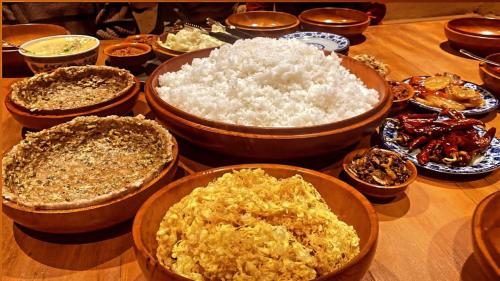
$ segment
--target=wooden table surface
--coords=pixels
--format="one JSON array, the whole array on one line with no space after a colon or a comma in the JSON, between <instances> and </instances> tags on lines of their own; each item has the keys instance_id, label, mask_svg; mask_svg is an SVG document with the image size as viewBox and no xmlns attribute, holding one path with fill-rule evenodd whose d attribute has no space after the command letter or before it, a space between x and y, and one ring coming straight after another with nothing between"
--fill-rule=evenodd
<instances>
[{"instance_id":1,"label":"wooden table surface","mask_svg":"<svg viewBox=\"0 0 500 281\"><path fill-rule=\"evenodd\" d=\"M471 216L475 207L483 198L499 189L500 171L477 177L446 177L421 172L417 180L405 194L388 203L374 203L380 222L379 240L375 258L364 280L390 281L395 280L472 280L477 281L486 280L472 254L471 235ZM2 214L2 254L3 280L144 280L134 255L129 222L107 230L89 234L75 235L52 235L37 233L13 224L12 220ZM461 75L464 79L481 84L477 62L460 56L447 45L443 30L445 20L387 25L369 27L365 34L367 40L351 47L350 54L366 53L374 55L389 64L392 70L389 78L402 79L412 75L429 74L446 71ZM181 153L189 156L180 158L184 165L193 170L202 170L215 165L223 165L221 158L210 154L200 155L188 145L181 143ZM1 120L2 124L1 143L3 152L21 140L21 127L6 110L2 103ZM340 176L340 157L330 159L320 159L319 169L334 176ZM482 119L490 126L500 127L500 118L495 111ZM142 95L134 109L134 113L148 113L148 108ZM14 79L2 79L2 102ZM366 146L370 143L368 137L357 146ZM113 43L105 40L103 46ZM103 62L102 53L99 62Z\"/></svg>"}]
</instances>

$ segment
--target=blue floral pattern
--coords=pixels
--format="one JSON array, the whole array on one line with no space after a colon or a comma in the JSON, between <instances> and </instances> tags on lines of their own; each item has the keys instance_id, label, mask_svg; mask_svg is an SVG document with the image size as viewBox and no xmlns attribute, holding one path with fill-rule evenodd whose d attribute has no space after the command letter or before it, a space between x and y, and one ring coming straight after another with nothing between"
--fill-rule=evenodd
<instances>
[{"instance_id":1,"label":"blue floral pattern","mask_svg":"<svg viewBox=\"0 0 500 281\"><path fill-rule=\"evenodd\" d=\"M416 165L422 168L440 173L453 174L470 175L488 173L500 168L500 140L496 138L493 139L487 151L481 156L480 161L471 166L459 167L450 166L440 163L430 162L424 165L420 165L417 160L416 157L418 150L410 152L407 148L398 144L393 140L397 137L396 120L387 119L381 127L380 130L380 136L385 147L402 155L411 161ZM486 132L480 128L475 128L483 134Z\"/></svg>"},{"instance_id":2,"label":"blue floral pattern","mask_svg":"<svg viewBox=\"0 0 500 281\"><path fill-rule=\"evenodd\" d=\"M461 111L464 115L468 116L479 115L485 114L495 110L498 106L498 99L491 93L485 89L476 84L471 82L465 81L464 86L478 91L485 101L485 103L482 107L472 108ZM426 105L415 100L414 98L409 101L416 106L431 111L440 112L441 108L434 107ZM403 80L404 83L409 83L411 78L406 78L408 79ZM430 77L428 76L419 76L422 77Z\"/></svg>"},{"instance_id":3,"label":"blue floral pattern","mask_svg":"<svg viewBox=\"0 0 500 281\"><path fill-rule=\"evenodd\" d=\"M323 32L311 32L297 32L289 34L281 37L287 39L296 39L301 40L307 39L306 43L317 47L321 50L340 52L343 52L349 48L350 44L349 40L345 37L336 34ZM332 42L334 44L325 44L327 40ZM317 38L320 40L313 40Z\"/></svg>"}]
</instances>

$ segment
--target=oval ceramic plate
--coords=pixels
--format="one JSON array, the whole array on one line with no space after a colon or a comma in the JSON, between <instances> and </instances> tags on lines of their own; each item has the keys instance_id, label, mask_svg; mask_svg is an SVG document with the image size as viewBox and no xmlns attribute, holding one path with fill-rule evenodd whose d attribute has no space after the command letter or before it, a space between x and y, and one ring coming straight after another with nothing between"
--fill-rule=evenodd
<instances>
[{"instance_id":1,"label":"oval ceramic plate","mask_svg":"<svg viewBox=\"0 0 500 281\"><path fill-rule=\"evenodd\" d=\"M500 168L500 140L496 138L493 139L487 151L472 166L460 167L449 166L441 163L430 162L424 165L419 164L416 158L419 150L415 150L411 152L405 147L400 145L394 141L397 136L396 122L387 118L380 128L380 135L384 146L391 150L399 153L411 161L416 165L422 168L436 172L450 174L470 175L488 173ZM476 129L483 133L485 132L481 129Z\"/></svg>"},{"instance_id":2,"label":"oval ceramic plate","mask_svg":"<svg viewBox=\"0 0 500 281\"><path fill-rule=\"evenodd\" d=\"M483 98L485 103L482 107L472 108L461 111L464 115L468 116L479 115L485 114L495 110L498 106L498 101L494 95L485 89L474 83L465 81L464 86L478 91ZM429 106L417 101L414 98L409 100L411 103L421 108L437 112L441 112L441 108ZM401 81L405 83L409 83L411 77ZM422 75L421 77L429 77L431 76Z\"/></svg>"},{"instance_id":3,"label":"oval ceramic plate","mask_svg":"<svg viewBox=\"0 0 500 281\"><path fill-rule=\"evenodd\" d=\"M345 37L336 34L323 32L295 32L284 36L281 38L288 39L297 39L302 41L307 44L312 45L316 47L321 50L339 52L343 52L348 49L350 44L349 40Z\"/></svg>"}]
</instances>

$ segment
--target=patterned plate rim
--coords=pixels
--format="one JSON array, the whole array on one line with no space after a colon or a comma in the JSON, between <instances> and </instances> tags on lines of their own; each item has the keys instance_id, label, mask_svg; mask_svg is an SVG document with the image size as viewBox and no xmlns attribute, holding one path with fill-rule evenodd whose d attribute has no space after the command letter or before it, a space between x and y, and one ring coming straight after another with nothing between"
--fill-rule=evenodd
<instances>
[{"instance_id":1,"label":"patterned plate rim","mask_svg":"<svg viewBox=\"0 0 500 281\"><path fill-rule=\"evenodd\" d=\"M313 31L297 31L299 32L295 32L287 34L281 37L281 38L286 39L292 39L294 34L303 34L307 33L318 34L325 34L329 36L333 36L339 38L340 38L346 42L348 44L342 48L336 49L337 52L346 50L347 49L350 47L350 40L347 38L343 36L338 34L325 32ZM334 41L330 39L324 38L325 39L332 41Z\"/></svg>"},{"instance_id":2,"label":"patterned plate rim","mask_svg":"<svg viewBox=\"0 0 500 281\"><path fill-rule=\"evenodd\" d=\"M490 92L484 88L475 83L468 81L464 81L464 83L474 85L478 89L483 97L484 99L487 95L489 98L494 100L494 106L475 108L477 109L468 109L461 111L464 115L469 116L481 115L486 114L493 111L497 109L499 102L497 98ZM419 102L413 98L409 100L412 104L421 108L436 112L440 112L442 109L440 108L429 106ZM409 77L401 81L408 84L411 77ZM430 75L420 75L417 77L430 77Z\"/></svg>"},{"instance_id":3,"label":"patterned plate rim","mask_svg":"<svg viewBox=\"0 0 500 281\"><path fill-rule=\"evenodd\" d=\"M409 153L403 150L403 147L393 141L386 139L386 131L389 123L394 122L386 119L380 127L379 132L379 136L384 146L388 149L396 152L402 155L406 159L410 160L412 162L417 166L424 169L435 172L444 174L457 175L477 175L489 173L494 171L500 168L500 160L495 165L495 163L487 168L479 170L475 169L471 167L472 171L460 171L461 167L454 167L459 170L455 171L449 171L445 169L436 169L432 167L428 164L424 165L419 164L415 157L410 157ZM496 136L492 142L495 142L500 149L500 140ZM450 167L443 164L433 162L432 164L439 167ZM487 152L487 153L494 148L491 145ZM399 149L395 151L394 147Z\"/></svg>"}]
</instances>

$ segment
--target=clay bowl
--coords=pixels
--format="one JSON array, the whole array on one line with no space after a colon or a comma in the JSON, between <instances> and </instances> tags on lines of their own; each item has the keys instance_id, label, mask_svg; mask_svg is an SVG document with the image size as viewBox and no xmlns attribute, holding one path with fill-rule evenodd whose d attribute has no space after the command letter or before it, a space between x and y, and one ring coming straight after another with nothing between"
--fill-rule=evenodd
<instances>
[{"instance_id":1,"label":"clay bowl","mask_svg":"<svg viewBox=\"0 0 500 281\"><path fill-rule=\"evenodd\" d=\"M497 207L500 206L500 192L497 191L484 199L479 203L474 212L472 219L472 238L474 254L484 272L492 280L498 280L500 276L500 214Z\"/></svg>"},{"instance_id":2,"label":"clay bowl","mask_svg":"<svg viewBox=\"0 0 500 281\"><path fill-rule=\"evenodd\" d=\"M348 166L351 162L357 155L361 155L365 153L369 148L364 148L362 149L358 149L349 153L344 157L343 164L343 169L347 175L350 183L359 191L364 194L370 197L384 199L388 198L392 198L403 192L407 189L409 185L415 181L417 177L417 170L414 164L410 160L406 160L406 164L407 168L411 171L411 175L407 181L399 185L389 186L385 186L372 184L361 180L353 173L348 169ZM384 150L389 153L400 156L396 153L388 150Z\"/></svg>"},{"instance_id":3,"label":"clay bowl","mask_svg":"<svg viewBox=\"0 0 500 281\"><path fill-rule=\"evenodd\" d=\"M151 281L162 280L188 280L162 267L156 257L157 244L156 239L156 233L163 217L168 209L182 198L187 195L195 188L206 185L211 181L225 173L244 168L261 168L271 175L280 178L289 177L298 174L302 175L305 180L313 184L335 214L341 219L355 228L360 238L360 253L352 260L342 268L322 277L316 280L360 280L368 269L375 253L378 233L378 222L376 214L373 208L366 198L349 185L337 179L315 171L291 166L267 164L251 164L217 168L201 172L185 177L170 184L156 193L145 202L138 212L134 220L132 232L137 260L145 276Z\"/></svg>"},{"instance_id":4,"label":"clay bowl","mask_svg":"<svg viewBox=\"0 0 500 281\"><path fill-rule=\"evenodd\" d=\"M493 32L493 27L496 31L500 29L500 20L496 19L468 18L462 18L449 21L445 26L445 34L451 44L458 48L462 48L476 52L480 54L485 55L500 52L500 36L483 35L486 33L490 33L497 34L499 31ZM479 25L485 20L492 20L496 22L487 26L483 25L484 26ZM496 25L495 29L492 25Z\"/></svg>"},{"instance_id":5,"label":"clay bowl","mask_svg":"<svg viewBox=\"0 0 500 281\"><path fill-rule=\"evenodd\" d=\"M29 41L20 46L23 48L27 48L30 44L51 38L58 37L83 37L95 40L95 45L90 49L73 54L69 54L53 56L41 56L28 53L19 50L19 53L23 56L25 61L29 67L34 73L49 72L61 67L89 65L95 65L97 61L99 50L100 42L97 38L85 35L56 35L58 36L53 36L41 38Z\"/></svg>"},{"instance_id":6,"label":"clay bowl","mask_svg":"<svg viewBox=\"0 0 500 281\"><path fill-rule=\"evenodd\" d=\"M391 91L393 91L392 85L391 83L397 84L397 86L400 86L405 88L408 93L407 97L401 99L397 99L396 94L395 96L394 92L392 93L394 98L392 107L391 108L391 113L396 113L401 111L406 108L409 103L409 100L412 99L415 94L413 87L406 83L405 83L398 81L389 81L389 86L391 87Z\"/></svg>"},{"instance_id":7,"label":"clay bowl","mask_svg":"<svg viewBox=\"0 0 500 281\"><path fill-rule=\"evenodd\" d=\"M166 48L162 46L156 41L152 44L152 49L157 58L161 60L161 61L165 61L177 56L187 53L185 52L177 51ZM165 41L167 36L168 36L168 33L164 33L157 38L163 42Z\"/></svg>"},{"instance_id":8,"label":"clay bowl","mask_svg":"<svg viewBox=\"0 0 500 281\"><path fill-rule=\"evenodd\" d=\"M361 35L367 28L370 24L370 19L367 14L356 10L344 8L317 8L304 11L298 17L301 23L302 28L307 31L321 31L333 33L345 36L349 38L355 37Z\"/></svg>"},{"instance_id":9,"label":"clay bowl","mask_svg":"<svg viewBox=\"0 0 500 281\"><path fill-rule=\"evenodd\" d=\"M28 41L44 37L56 35L68 35L71 33L61 26L49 24L19 24L15 25L2 25L2 39L19 46ZM24 61L23 56L14 48L3 45L2 50L2 72L4 77L20 77L30 75L32 72Z\"/></svg>"},{"instance_id":10,"label":"clay bowl","mask_svg":"<svg viewBox=\"0 0 500 281\"><path fill-rule=\"evenodd\" d=\"M211 50L205 49L173 58L159 66L150 76L146 85L146 100L158 119L167 125L173 133L197 145L206 149L233 156L258 160L287 160L324 154L340 150L359 141L362 137L373 132L383 121L387 115L392 104L392 97L386 81L373 70L363 64L347 57L343 57L343 65L356 75L369 87L377 90L380 94L379 103L371 110L361 115L338 122L317 126L294 128L278 128L243 126L208 120L188 113L170 105L161 99L156 90L159 84L158 78L161 74L179 70L184 64L189 63L194 59L208 56Z\"/></svg>"},{"instance_id":11,"label":"clay bowl","mask_svg":"<svg viewBox=\"0 0 500 281\"><path fill-rule=\"evenodd\" d=\"M51 233L80 233L93 231L109 227L125 221L133 217L142 204L155 192L170 182L174 177L177 169L178 157L178 146L174 138L173 159L161 172L157 177L137 190L115 199L96 205L87 207L64 210L38 210L18 205L12 202L3 200L3 209L4 213L17 223L34 230Z\"/></svg>"},{"instance_id":12,"label":"clay bowl","mask_svg":"<svg viewBox=\"0 0 500 281\"><path fill-rule=\"evenodd\" d=\"M498 97L500 97L500 68L496 68L499 70L494 71L493 66L485 63L480 63L479 70L480 76L486 88L487 88ZM500 63L500 53L495 53L485 57L488 59Z\"/></svg>"},{"instance_id":13,"label":"clay bowl","mask_svg":"<svg viewBox=\"0 0 500 281\"><path fill-rule=\"evenodd\" d=\"M250 12L238 13L229 16L226 20L226 24L234 26L256 36L271 37L279 37L296 31L300 22L294 15L282 12L266 11L254 11Z\"/></svg>"},{"instance_id":14,"label":"clay bowl","mask_svg":"<svg viewBox=\"0 0 500 281\"><path fill-rule=\"evenodd\" d=\"M134 35L128 36L125 40L125 42L136 43L140 43L147 44L151 46L153 45L153 43L157 41L159 37L158 35L150 34L137 34L139 35Z\"/></svg>"},{"instance_id":15,"label":"clay bowl","mask_svg":"<svg viewBox=\"0 0 500 281\"><path fill-rule=\"evenodd\" d=\"M68 121L76 117L81 116L95 115L97 116L120 115L124 115L132 111L132 109L138 97L140 90L140 81L136 78L134 78L135 82L132 88L128 90L125 94L121 95L110 103L101 106L69 113L64 113L60 114L52 113L43 114L33 113L16 105L10 98L10 92L6 97L4 102L7 109L15 119L25 127L31 129L35 129L39 130L48 128Z\"/></svg>"},{"instance_id":16,"label":"clay bowl","mask_svg":"<svg viewBox=\"0 0 500 281\"><path fill-rule=\"evenodd\" d=\"M122 43L111 45L105 48L103 52L108 57L108 61L109 65L114 66L132 71L134 71L141 67L150 57L152 48L149 44L139 43L125 42ZM126 48L132 48L141 50L143 52L138 54L123 56L114 54L114 52Z\"/></svg>"}]
</instances>

